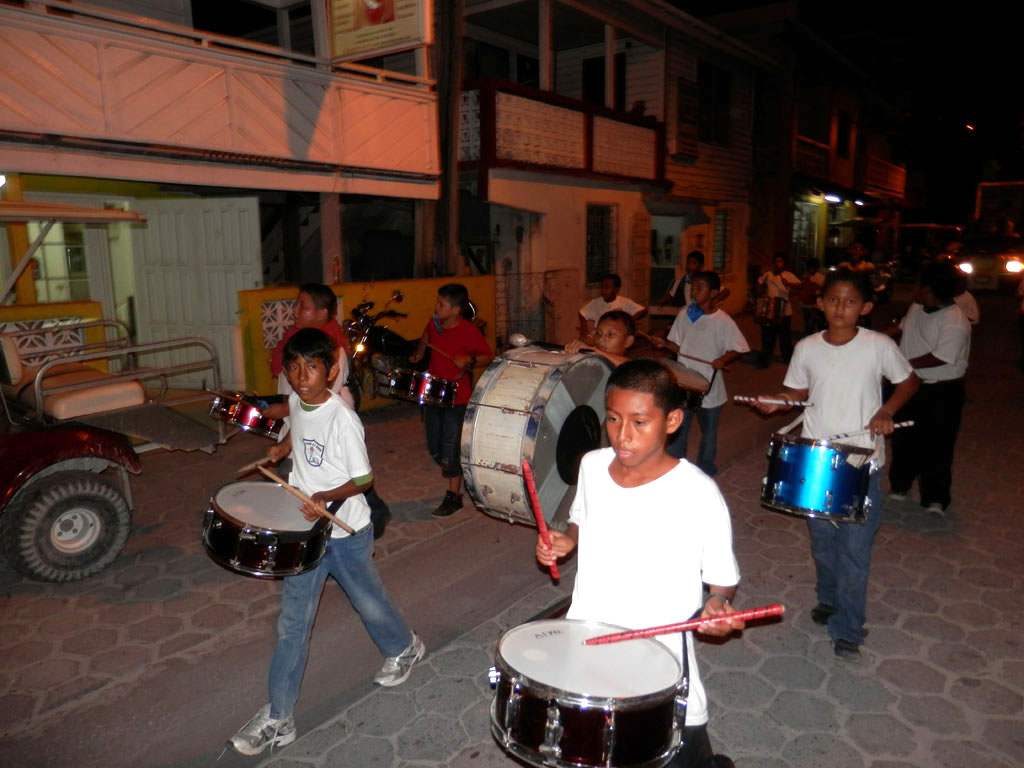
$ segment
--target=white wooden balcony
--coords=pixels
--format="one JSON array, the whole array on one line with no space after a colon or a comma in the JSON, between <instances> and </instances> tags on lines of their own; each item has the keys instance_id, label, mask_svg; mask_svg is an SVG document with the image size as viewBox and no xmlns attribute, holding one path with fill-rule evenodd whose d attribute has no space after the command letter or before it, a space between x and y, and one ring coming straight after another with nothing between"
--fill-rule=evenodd
<instances>
[{"instance_id":1,"label":"white wooden balcony","mask_svg":"<svg viewBox=\"0 0 1024 768\"><path fill-rule=\"evenodd\" d=\"M0 167L8 170L208 184L437 197L439 162L436 94L429 80L351 65L332 69L322 60L262 45L68 3L43 1L26 8L0 5Z\"/></svg>"},{"instance_id":2,"label":"white wooden balcony","mask_svg":"<svg viewBox=\"0 0 1024 768\"><path fill-rule=\"evenodd\" d=\"M460 167L479 169L479 197L486 200L487 172L493 168L512 168L567 175L603 178L618 182L665 185L664 125L652 118L640 118L506 81L483 79L468 85L461 98L459 155Z\"/></svg>"}]
</instances>

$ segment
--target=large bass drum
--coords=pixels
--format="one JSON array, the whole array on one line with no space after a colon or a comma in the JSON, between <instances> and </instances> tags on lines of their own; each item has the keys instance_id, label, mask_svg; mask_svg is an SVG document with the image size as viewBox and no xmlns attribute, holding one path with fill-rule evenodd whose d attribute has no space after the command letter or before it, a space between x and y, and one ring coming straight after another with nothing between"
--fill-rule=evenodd
<instances>
[{"instance_id":1,"label":"large bass drum","mask_svg":"<svg viewBox=\"0 0 1024 768\"><path fill-rule=\"evenodd\" d=\"M521 469L523 459L530 463L547 525L564 531L574 495L581 455L600 446L605 415L605 385L613 367L604 357L589 353L573 355L532 346L512 349L493 360L473 390L466 412L462 433L461 458L466 488L476 505L489 515L514 522L536 525Z\"/></svg>"}]
</instances>

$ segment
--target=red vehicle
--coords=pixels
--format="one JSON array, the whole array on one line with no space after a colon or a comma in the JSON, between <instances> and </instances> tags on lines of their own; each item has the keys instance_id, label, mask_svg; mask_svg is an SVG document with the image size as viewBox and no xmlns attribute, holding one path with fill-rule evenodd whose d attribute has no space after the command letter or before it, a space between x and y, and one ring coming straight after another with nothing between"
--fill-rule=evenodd
<instances>
[{"instance_id":1,"label":"red vehicle","mask_svg":"<svg viewBox=\"0 0 1024 768\"><path fill-rule=\"evenodd\" d=\"M0 545L16 570L37 579L61 582L83 579L105 569L123 549L131 529L132 507L129 474L141 471L139 459L127 438L122 435L86 425L68 424L57 427L0 434Z\"/></svg>"}]
</instances>

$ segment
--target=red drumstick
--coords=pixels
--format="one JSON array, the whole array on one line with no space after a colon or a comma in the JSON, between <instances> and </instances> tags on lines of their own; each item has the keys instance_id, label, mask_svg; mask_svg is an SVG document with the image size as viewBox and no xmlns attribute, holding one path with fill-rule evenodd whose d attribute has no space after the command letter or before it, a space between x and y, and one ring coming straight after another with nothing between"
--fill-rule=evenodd
<instances>
[{"instance_id":1,"label":"red drumstick","mask_svg":"<svg viewBox=\"0 0 1024 768\"><path fill-rule=\"evenodd\" d=\"M544 544L550 549L551 543L549 533L544 518L537 492L532 471L527 461L523 459L522 464L523 473L538 528L539 534ZM553 562L549 567L552 578L556 580L560 578L559 571L556 563Z\"/></svg>"},{"instance_id":2,"label":"red drumstick","mask_svg":"<svg viewBox=\"0 0 1024 768\"><path fill-rule=\"evenodd\" d=\"M702 619L695 619L684 622L592 637L584 641L584 645L598 645L652 637L657 635L688 631L704 624L720 621L727 619L753 620L783 614L785 609L781 603Z\"/></svg>"}]
</instances>

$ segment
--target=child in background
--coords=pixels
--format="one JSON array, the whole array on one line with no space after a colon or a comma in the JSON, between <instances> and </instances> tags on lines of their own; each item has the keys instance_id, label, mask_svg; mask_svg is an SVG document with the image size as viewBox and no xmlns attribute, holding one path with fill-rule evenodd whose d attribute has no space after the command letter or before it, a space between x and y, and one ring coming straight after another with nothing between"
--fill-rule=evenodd
<instances>
[{"instance_id":1,"label":"child in background","mask_svg":"<svg viewBox=\"0 0 1024 768\"><path fill-rule=\"evenodd\" d=\"M624 363L611 374L606 389L606 427L610 447L587 453L581 461L577 490L565 533L550 531L551 547L538 536L535 555L546 567L578 547L577 573L567 618L602 622L633 629L676 623L698 613L704 618L736 612L732 605L740 573L733 553L730 515L715 482L688 463L677 460L665 452L665 441L682 420L675 380L667 368L654 360L638 359ZM713 755L707 733L708 707L693 648L692 633L657 636L690 674L683 746L669 765L684 768L733 766L731 759ZM700 633L722 638L745 626L741 620L732 619L698 628ZM703 597L705 582L710 593Z\"/></svg>"},{"instance_id":2,"label":"child in background","mask_svg":"<svg viewBox=\"0 0 1024 768\"><path fill-rule=\"evenodd\" d=\"M621 287L621 278L615 274L608 274L601 280L601 295L593 299L580 309L578 318L580 338L590 341L600 317L606 312L617 309L623 310L636 321L645 315L647 311L645 307L628 298L617 294Z\"/></svg>"},{"instance_id":3,"label":"child in background","mask_svg":"<svg viewBox=\"0 0 1024 768\"><path fill-rule=\"evenodd\" d=\"M811 402L803 411L802 437L816 440L839 434L869 430L871 434L847 438L844 442L874 449L867 497L871 504L862 523L839 523L823 518L809 518L807 522L817 577L817 605L810 611L813 622L827 624L836 657L856 659L864 639L868 577L873 541L881 523L882 501L880 481L885 458L884 436L893 432L893 414L907 402L918 387L918 378L890 337L858 326L860 318L871 311L872 288L866 274L841 268L828 274L818 306L825 314L827 330L804 338L798 343L784 380L783 399ZM892 394L883 404L881 394L883 377L896 385ZM756 407L765 414L789 407L761 402Z\"/></svg>"},{"instance_id":4,"label":"child in background","mask_svg":"<svg viewBox=\"0 0 1024 768\"><path fill-rule=\"evenodd\" d=\"M327 384L339 374L334 342L321 330L305 328L292 335L282 351L283 366L293 391L289 396L290 440L270 446L266 456L275 462L292 453L294 460L288 482L311 498L298 509L310 523L325 515L328 504L341 504L334 514L355 531L351 534L335 524L324 557L315 568L283 579L280 615L277 624L278 638L269 672L269 701L228 743L239 753L256 756L269 746L284 746L296 740L294 710L308 654L310 634L327 575L335 577L380 651L387 659L373 681L385 687L403 683L426 651L422 641L410 631L390 600L373 563L373 528L364 492L374 483L359 418Z\"/></svg>"},{"instance_id":5,"label":"child in background","mask_svg":"<svg viewBox=\"0 0 1024 768\"><path fill-rule=\"evenodd\" d=\"M443 500L431 514L435 517L448 517L463 506L463 497L461 493L462 473L460 458L461 429L472 389L471 370L476 366L486 366L494 355L478 327L463 317L463 312L469 302L468 291L462 284L450 283L439 288L435 313L427 323L417 349L410 357L411 362L420 362L428 348L432 348L428 369L431 375L454 382L458 385L453 407L425 405L425 424L428 449L448 482L448 489Z\"/></svg>"},{"instance_id":6,"label":"child in background","mask_svg":"<svg viewBox=\"0 0 1024 768\"><path fill-rule=\"evenodd\" d=\"M691 289L692 301L685 311L679 311L666 339L654 342L676 353L679 362L700 374L711 383L697 411L697 419L702 433L696 461L697 467L712 477L718 472L714 462L717 450L717 435L720 412L727 399L724 378L717 374L749 350L749 345L733 319L724 311L714 309L715 298L721 286L719 275L712 271L701 271L694 276ZM667 452L675 458L686 459L689 429L693 418L693 411L686 409L680 429L668 443ZM693 357L710 361L710 365L693 361Z\"/></svg>"},{"instance_id":7,"label":"child in background","mask_svg":"<svg viewBox=\"0 0 1024 768\"><path fill-rule=\"evenodd\" d=\"M581 339L575 340L566 345L565 350L567 354L575 354L585 348L592 348L597 353L609 360L613 365L617 366L629 359L626 355L627 350L633 345L636 333L634 319L623 310L613 310L602 314L593 335L594 343L593 347L588 347L586 342Z\"/></svg>"},{"instance_id":8,"label":"child in background","mask_svg":"<svg viewBox=\"0 0 1024 768\"><path fill-rule=\"evenodd\" d=\"M766 368L771 365L776 339L779 343L779 349L783 362L788 363L792 354L791 324L792 320L792 306L790 300L790 290L802 287L802 283L794 274L786 269L787 256L785 252L779 252L774 256L772 270L761 275L756 285L759 295L783 300L782 315L775 323L762 324L762 348L757 367Z\"/></svg>"},{"instance_id":9,"label":"child in background","mask_svg":"<svg viewBox=\"0 0 1024 768\"><path fill-rule=\"evenodd\" d=\"M806 262L806 271L802 279L802 284L800 290L800 296L804 325L803 331L805 336L822 330L825 326L824 314L817 306L817 301L820 296L825 279L824 275L820 270L820 261L815 258L808 258Z\"/></svg>"}]
</instances>

